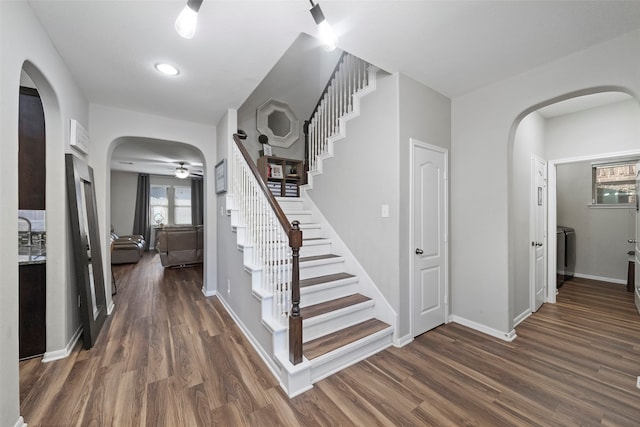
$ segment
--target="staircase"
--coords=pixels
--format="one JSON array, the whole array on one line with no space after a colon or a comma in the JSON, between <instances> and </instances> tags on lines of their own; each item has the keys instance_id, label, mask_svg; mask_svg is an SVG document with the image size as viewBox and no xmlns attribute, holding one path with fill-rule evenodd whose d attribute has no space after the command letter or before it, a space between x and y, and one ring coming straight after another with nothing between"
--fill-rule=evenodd
<instances>
[{"instance_id":1,"label":"staircase","mask_svg":"<svg viewBox=\"0 0 640 427\"><path fill-rule=\"evenodd\" d=\"M365 295L357 275L351 274L346 266L345 257L332 252L332 239L324 237L323 226L314 220L312 212L304 209L304 202L302 198L277 198L288 219L292 221L298 220L303 231L303 244L300 255L300 287L303 324L303 353L309 364L311 384L341 369L367 357L391 345L393 336L393 327L377 318L376 300L370 296Z\"/></svg>"},{"instance_id":2,"label":"staircase","mask_svg":"<svg viewBox=\"0 0 640 427\"><path fill-rule=\"evenodd\" d=\"M392 344L397 315L365 271L307 195L306 188L311 188L314 176L321 174L323 161L333 156L333 143L345 137L346 122L359 116L361 98L375 89L376 69L365 62L349 55L343 55L305 130L309 170L307 186L301 188L301 198L273 197L246 150L237 138L230 153L230 190L225 200L238 247L243 253L244 270L250 274L251 295L258 299L261 323L246 327L242 320L231 313L276 376L290 398L310 389L315 382L380 351ZM271 337L271 343L266 342L264 333L266 328ZM300 247L300 230L302 234L302 243Z\"/></svg>"}]
</instances>

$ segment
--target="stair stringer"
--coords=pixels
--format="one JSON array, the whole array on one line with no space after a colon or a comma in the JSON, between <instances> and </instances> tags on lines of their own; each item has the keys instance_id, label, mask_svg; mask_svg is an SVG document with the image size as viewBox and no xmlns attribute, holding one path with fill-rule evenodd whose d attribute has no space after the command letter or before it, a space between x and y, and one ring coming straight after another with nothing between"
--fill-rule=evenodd
<instances>
[{"instance_id":1,"label":"stair stringer","mask_svg":"<svg viewBox=\"0 0 640 427\"><path fill-rule=\"evenodd\" d=\"M305 189L301 188L300 195L304 202L305 209L311 211L315 222L320 223L324 234L332 243L332 253L344 257L345 270L358 277L357 289L359 293L368 297L375 301L374 312L374 317L392 326L394 333L394 341L397 337L397 331L398 315L386 298L380 291L365 269L362 266L354 255L312 200L308 195Z\"/></svg>"},{"instance_id":2,"label":"stair stringer","mask_svg":"<svg viewBox=\"0 0 640 427\"><path fill-rule=\"evenodd\" d=\"M360 116L360 103L362 98L370 93L374 92L376 88L376 76L379 69L371 64L368 69L368 85L353 94L353 102L352 111L346 114L338 119L338 132L327 138L327 152L319 155L316 160L317 164L317 170L307 172L307 183L299 188L301 189L306 188L312 189L314 176L319 175L323 173L323 161L334 156L334 143L346 137L346 123L351 120Z\"/></svg>"}]
</instances>

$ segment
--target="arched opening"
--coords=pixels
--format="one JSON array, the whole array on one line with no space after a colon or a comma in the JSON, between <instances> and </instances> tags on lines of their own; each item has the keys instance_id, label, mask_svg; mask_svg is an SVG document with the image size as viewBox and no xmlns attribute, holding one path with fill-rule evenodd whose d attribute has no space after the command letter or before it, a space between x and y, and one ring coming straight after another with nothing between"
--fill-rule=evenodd
<instances>
[{"instance_id":1,"label":"arched opening","mask_svg":"<svg viewBox=\"0 0 640 427\"><path fill-rule=\"evenodd\" d=\"M110 166L110 190L109 224L114 236L143 234L146 241L147 256L159 256L163 266L202 265L204 252L203 230L206 226L204 213L206 201L203 196L203 180L205 172L204 156L200 150L188 144L152 138L136 137L120 137L113 141L109 162ZM169 227L175 228L182 232L193 230L195 238L193 248L185 248L183 253L177 255L169 253L169 260L165 257L168 253L158 251L158 234ZM124 250L114 250L111 254L111 265L137 263L138 259L135 255Z\"/></svg>"},{"instance_id":2,"label":"arched opening","mask_svg":"<svg viewBox=\"0 0 640 427\"><path fill-rule=\"evenodd\" d=\"M620 215L621 209L594 210L591 202L592 180L591 169L593 164L640 157L637 141L640 136L640 128L637 124L640 108L637 101L626 89L615 87L603 87L567 94L532 107L523 112L515 122L511 132L510 159L509 233L510 265L510 308L512 327L516 326L536 309L536 286L543 288L542 302L555 302L558 271L564 272L564 259L557 268L558 254L564 256L565 246L558 253L557 226L568 226L569 230L563 230L561 238L577 239L576 253L581 252L577 259L578 275L604 279L618 283L609 273L593 274L585 266L588 252L592 260L607 257L598 255L599 245L589 244L593 239L600 240L597 232L606 234L594 219L595 214L602 218L604 213ZM546 170L543 179L537 186L534 182L535 174L532 168L536 159ZM558 168L574 164L573 170L567 169L560 175L564 181L558 186ZM626 266L625 251L618 249L620 265ZM543 211L542 222L536 223L536 208ZM536 272L536 250L540 254L538 268ZM542 234L535 234L540 225L543 229ZM626 239L616 244L623 247L626 243ZM620 225L620 221L610 218L610 221ZM598 268L592 261L588 268ZM626 267L619 272L626 276Z\"/></svg>"}]
</instances>

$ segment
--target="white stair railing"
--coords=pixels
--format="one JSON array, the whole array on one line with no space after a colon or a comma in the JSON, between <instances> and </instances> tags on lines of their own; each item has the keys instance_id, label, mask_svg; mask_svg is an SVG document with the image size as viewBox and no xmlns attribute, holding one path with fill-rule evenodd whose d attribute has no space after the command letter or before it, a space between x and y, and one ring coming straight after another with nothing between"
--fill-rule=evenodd
<instances>
[{"instance_id":1,"label":"white stair railing","mask_svg":"<svg viewBox=\"0 0 640 427\"><path fill-rule=\"evenodd\" d=\"M230 170L230 185L238 213L239 224L244 226L244 249L250 248L251 264L254 270L261 270L261 280L259 292L264 296L273 295L272 317L283 326L288 326L288 318L291 308L291 289L292 281L291 268L292 250L289 246L289 239L288 232L283 229L279 219L269 203L260 183L252 171L245 158L236 144L232 144L232 150Z\"/></svg>"},{"instance_id":2,"label":"white stair railing","mask_svg":"<svg viewBox=\"0 0 640 427\"><path fill-rule=\"evenodd\" d=\"M308 123L307 138L307 157L309 172L318 171L318 157L328 152L328 138L340 133L339 119L352 112L354 107L354 94L368 86L370 81L370 73L373 69L369 63L345 52L341 58L329 82Z\"/></svg>"}]
</instances>

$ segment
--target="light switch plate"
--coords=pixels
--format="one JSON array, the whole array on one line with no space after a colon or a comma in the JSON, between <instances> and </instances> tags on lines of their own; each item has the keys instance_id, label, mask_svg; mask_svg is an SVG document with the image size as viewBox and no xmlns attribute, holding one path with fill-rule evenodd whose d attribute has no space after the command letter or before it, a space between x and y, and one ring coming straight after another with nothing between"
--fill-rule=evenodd
<instances>
[{"instance_id":1,"label":"light switch plate","mask_svg":"<svg viewBox=\"0 0 640 427\"><path fill-rule=\"evenodd\" d=\"M389 205L387 204L382 204L381 207L381 217L386 218L390 217L389 216Z\"/></svg>"}]
</instances>

